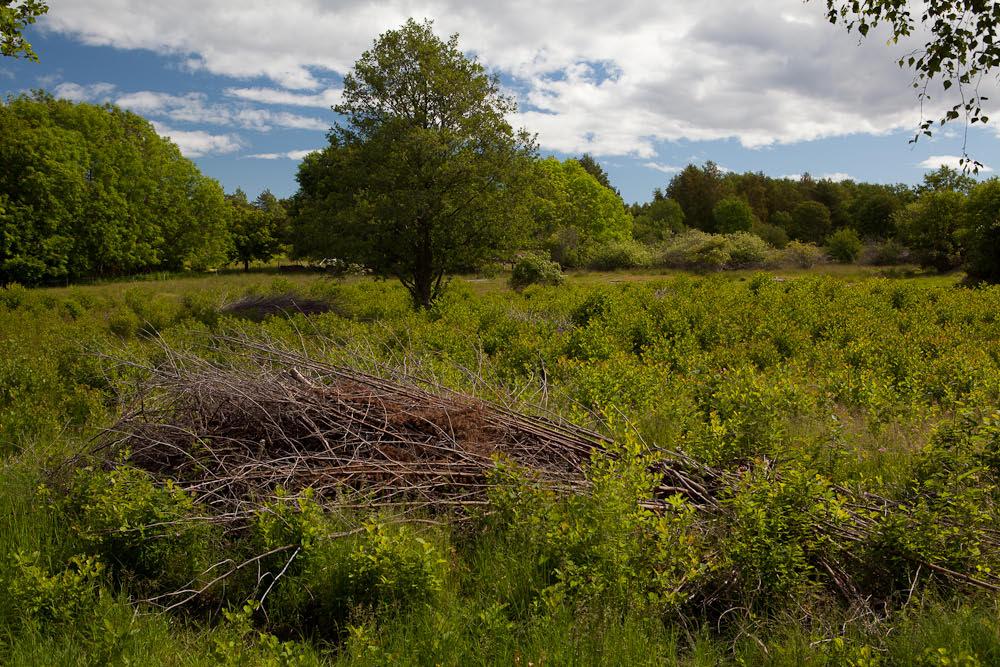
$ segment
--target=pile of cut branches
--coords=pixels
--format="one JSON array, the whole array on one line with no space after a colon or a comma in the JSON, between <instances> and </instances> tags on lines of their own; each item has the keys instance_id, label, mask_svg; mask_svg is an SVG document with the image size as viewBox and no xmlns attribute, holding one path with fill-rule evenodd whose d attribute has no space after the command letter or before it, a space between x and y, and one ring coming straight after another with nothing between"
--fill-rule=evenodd
<instances>
[{"instance_id":1,"label":"pile of cut branches","mask_svg":"<svg viewBox=\"0 0 1000 667\"><path fill-rule=\"evenodd\" d=\"M255 321L261 321L269 317L280 315L287 316L299 313L306 315L313 315L327 312L333 310L333 304L325 300L303 297L290 292L279 294L257 295L248 295L225 304L220 309L222 313Z\"/></svg>"},{"instance_id":2,"label":"pile of cut branches","mask_svg":"<svg viewBox=\"0 0 1000 667\"><path fill-rule=\"evenodd\" d=\"M226 364L164 347L165 361L149 369L140 390L128 400L120 420L102 437L96 451L111 461L121 460L124 452L129 463L171 481L221 512L236 516L273 497L277 487L293 494L309 487L319 502L370 507L398 506L443 508L484 504L489 472L503 460L532 471L540 483L568 491L586 489L584 467L594 451L605 449L610 441L598 433L551 418L522 414L506 407L415 380L393 381L350 368L325 364L274 345L248 339L212 341L241 352L239 363Z\"/></svg>"},{"instance_id":3,"label":"pile of cut branches","mask_svg":"<svg viewBox=\"0 0 1000 667\"><path fill-rule=\"evenodd\" d=\"M259 339L214 337L204 355L163 347L164 362L146 369L146 380L125 405L121 419L101 437L93 451L112 465L125 462L171 482L213 510L219 520L242 521L281 493L295 494L309 489L317 501L329 507L391 508L400 514L413 507L441 513L486 504L492 473L501 464L512 463L547 488L568 493L586 493L590 487L586 471L595 454L617 456L617 449L607 436L553 417L531 414L406 376L389 379L352 368L327 364ZM659 481L647 503L653 509L666 509L669 498L679 494L700 510L709 525L726 519L728 499L737 493L746 473L756 464L729 469L711 468L678 451L650 450L651 469ZM879 529L875 517L909 511L898 502L841 487L831 487L842 502L843 518L836 523L818 522L813 531L839 547L819 564L842 594L859 597L864 586L853 581L854 545L867 544ZM1000 577L988 572L962 572L922 558L918 553L898 553L899 558L959 585L1000 591ZM990 535L989 547L1000 553L1000 536ZM771 461L762 464L780 477ZM233 357L238 350L239 362L219 362Z\"/></svg>"}]
</instances>

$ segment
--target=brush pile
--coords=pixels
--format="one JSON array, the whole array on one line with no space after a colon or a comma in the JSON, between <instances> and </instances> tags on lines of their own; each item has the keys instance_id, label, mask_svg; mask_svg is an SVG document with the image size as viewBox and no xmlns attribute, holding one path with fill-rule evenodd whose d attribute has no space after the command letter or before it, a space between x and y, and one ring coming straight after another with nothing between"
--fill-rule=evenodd
<instances>
[{"instance_id":1,"label":"brush pile","mask_svg":"<svg viewBox=\"0 0 1000 667\"><path fill-rule=\"evenodd\" d=\"M221 309L221 313L256 321L262 321L267 318L280 315L287 316L299 313L306 315L311 315L329 312L333 307L329 301L304 297L289 292L280 294L256 295L249 295L223 305Z\"/></svg>"},{"instance_id":2,"label":"brush pile","mask_svg":"<svg viewBox=\"0 0 1000 667\"><path fill-rule=\"evenodd\" d=\"M204 356L163 347L164 361L150 369L139 391L130 399L119 422L100 438L94 452L113 465L124 460L194 495L220 521L241 522L282 491L295 494L310 488L314 498L327 507L389 508L401 514L414 507L442 515L485 504L492 473L501 464L514 464L543 487L569 493L586 493L590 487L585 470L595 453L616 456L614 443L602 434L549 417L532 415L408 377L389 379L351 368L326 364L267 342L244 338L213 338ZM707 466L678 451L655 450L651 467L660 482L647 502L651 509L666 510L671 497L679 494L700 511L707 527L727 523L728 503L752 470L780 479L779 469L768 460L721 470ZM838 486L830 489L841 501L841 517L834 523L824 519L812 526L818 540L839 546L816 560L837 590L855 599L865 587L851 572L857 560L854 550L872 542L882 529L879 517L910 517L915 506ZM1000 577L987 570L962 572L905 549L891 548L891 555L960 585L1000 592ZM1000 552L1000 535L987 534L983 547ZM961 527L943 517L940 528L951 532ZM210 360L238 357L238 364Z\"/></svg>"},{"instance_id":3,"label":"brush pile","mask_svg":"<svg viewBox=\"0 0 1000 667\"><path fill-rule=\"evenodd\" d=\"M104 435L98 449L111 461L126 451L130 463L174 482L220 512L237 516L272 496L279 486L292 494L309 487L321 502L338 505L451 507L483 504L488 474L503 460L532 471L542 485L569 491L586 489L584 467L595 450L604 450L610 442L600 434L553 419L522 414L502 406L413 380L392 381L353 369L324 364L268 344L243 339L214 342L242 352L241 364L224 364L165 348L166 361L151 369L139 393L131 399L119 422Z\"/></svg>"}]
</instances>

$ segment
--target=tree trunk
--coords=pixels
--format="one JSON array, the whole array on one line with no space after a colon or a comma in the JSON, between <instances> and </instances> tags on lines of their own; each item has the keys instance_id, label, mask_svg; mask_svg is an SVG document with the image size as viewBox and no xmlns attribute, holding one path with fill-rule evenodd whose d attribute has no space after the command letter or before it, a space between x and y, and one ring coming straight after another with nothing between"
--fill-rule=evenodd
<instances>
[{"instance_id":1,"label":"tree trunk","mask_svg":"<svg viewBox=\"0 0 1000 667\"><path fill-rule=\"evenodd\" d=\"M244 270L245 272L249 272L250 259L245 259L243 260L244 266Z\"/></svg>"},{"instance_id":2,"label":"tree trunk","mask_svg":"<svg viewBox=\"0 0 1000 667\"><path fill-rule=\"evenodd\" d=\"M433 287L434 281L433 252L431 245L430 225L426 223L419 224L420 234L414 265L412 295L415 307L419 309L429 309L433 301Z\"/></svg>"}]
</instances>

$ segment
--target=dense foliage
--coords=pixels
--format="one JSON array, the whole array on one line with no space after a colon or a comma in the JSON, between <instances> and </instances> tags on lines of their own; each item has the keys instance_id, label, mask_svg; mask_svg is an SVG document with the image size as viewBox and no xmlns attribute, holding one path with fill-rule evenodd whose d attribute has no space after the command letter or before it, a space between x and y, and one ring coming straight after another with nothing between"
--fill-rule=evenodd
<instances>
[{"instance_id":1,"label":"dense foliage","mask_svg":"<svg viewBox=\"0 0 1000 667\"><path fill-rule=\"evenodd\" d=\"M435 35L429 22L419 24L411 19L403 27L382 34L345 77L342 102L334 108L347 120L332 129L329 147L305 160L299 172L300 194L297 209L302 225L296 252L309 257L337 257L362 263L381 274L397 277L409 290L415 305L426 308L440 295L446 274L471 268L513 246L523 232L524 209L521 183L536 148L527 133L514 131L505 117L516 110L514 99L503 94L498 79L459 49L457 35L445 42Z\"/></svg>"},{"instance_id":2,"label":"dense foliage","mask_svg":"<svg viewBox=\"0 0 1000 667\"><path fill-rule=\"evenodd\" d=\"M15 58L23 57L37 62L38 58L31 45L24 36L24 29L35 23L37 18L49 11L46 3L40 0L0 0L0 55Z\"/></svg>"},{"instance_id":3,"label":"dense foliage","mask_svg":"<svg viewBox=\"0 0 1000 667\"><path fill-rule=\"evenodd\" d=\"M757 274L748 279L680 276L627 285L603 286L587 275L570 276L563 285L507 291L500 281L456 283L429 312L412 311L404 288L377 281L281 280L250 276L39 291L0 289L0 335L8 344L0 365L0 511L0 583L0 661L7 663L189 662L203 658L245 664L382 663L405 657L427 663L612 661L621 664L889 664L991 664L1000 658L993 594L971 592L908 559L908 555L945 569L988 573L1000 566L990 540L999 514L996 493L1000 361L997 288L960 289L949 279L900 280ZM376 513L325 512L307 497L277 496L239 532L223 533L204 520L206 499L184 494L126 466L110 472L84 459L56 467L112 418L118 394L141 373L131 364L107 363L81 350L109 352L138 364L158 359L158 343L142 337L155 331L174 345L196 348L206 331L267 336L327 359L371 369L404 364L457 390L528 401L618 436L618 459L594 460L588 494L553 494L516 469L498 469L488 511L455 529L419 521L401 526ZM640 504L653 482L644 459L647 445L680 450L737 475L718 518L709 523L681 496L669 513L653 512ZM247 291L324 298L336 307L317 316L277 314L259 323L219 314L222 301ZM138 602L177 586L209 584L214 564L278 549L181 614ZM827 527L844 525L847 489L891 499L893 510L872 514L862 543L829 541ZM854 599L824 567L844 549L867 598Z\"/></svg>"},{"instance_id":4,"label":"dense foliage","mask_svg":"<svg viewBox=\"0 0 1000 667\"><path fill-rule=\"evenodd\" d=\"M0 106L0 283L15 282L30 284L70 281L92 276L112 276L159 269L203 268L223 263L229 246L228 211L220 184L201 175L191 161L183 158L175 145L159 137L146 119L114 107L77 104L38 94L10 99Z\"/></svg>"}]
</instances>

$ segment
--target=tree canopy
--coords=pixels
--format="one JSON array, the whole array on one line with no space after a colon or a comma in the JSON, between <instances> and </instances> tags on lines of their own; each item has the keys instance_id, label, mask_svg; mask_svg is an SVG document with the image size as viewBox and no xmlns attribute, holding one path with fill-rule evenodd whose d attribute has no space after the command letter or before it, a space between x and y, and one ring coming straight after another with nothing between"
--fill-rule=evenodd
<instances>
[{"instance_id":1,"label":"tree canopy","mask_svg":"<svg viewBox=\"0 0 1000 667\"><path fill-rule=\"evenodd\" d=\"M411 19L398 29L381 34L345 77L342 102L334 108L347 120L331 129L329 148L304 160L299 173L300 192L296 206L298 254L330 255L365 264L378 273L397 277L406 286L416 306L429 307L440 293L446 274L477 266L508 247L523 230L526 215L520 194L525 166L537 151L532 136L514 130L505 118L517 109L513 99L503 94L497 77L489 75L478 61L461 53L456 34L445 41L434 35L431 22L417 23Z\"/></svg>"},{"instance_id":2,"label":"tree canopy","mask_svg":"<svg viewBox=\"0 0 1000 667\"><path fill-rule=\"evenodd\" d=\"M13 281L31 284L131 273L154 269L204 268L225 262L228 243L228 214L220 184L201 175L195 165L183 157L174 144L158 136L147 120L115 107L72 103L40 93L11 99L0 106L0 284Z\"/></svg>"},{"instance_id":3,"label":"tree canopy","mask_svg":"<svg viewBox=\"0 0 1000 667\"><path fill-rule=\"evenodd\" d=\"M281 250L287 232L287 213L281 202L268 190L263 191L253 203L241 189L237 189L233 194L226 197L231 207L231 231L232 242L230 260L242 263L245 270L249 270L250 263L254 261L268 262Z\"/></svg>"},{"instance_id":4,"label":"tree canopy","mask_svg":"<svg viewBox=\"0 0 1000 667\"><path fill-rule=\"evenodd\" d=\"M0 55L16 58L22 57L37 62L38 58L31 45L24 37L23 32L26 27L35 23L37 18L48 12L48 5L41 0L0 0Z\"/></svg>"},{"instance_id":5,"label":"tree canopy","mask_svg":"<svg viewBox=\"0 0 1000 667\"><path fill-rule=\"evenodd\" d=\"M612 191L621 198L620 192L611 184L610 179L607 173L597 160L590 153L585 153L575 160L599 183L606 188Z\"/></svg>"},{"instance_id":6,"label":"tree canopy","mask_svg":"<svg viewBox=\"0 0 1000 667\"><path fill-rule=\"evenodd\" d=\"M718 202L713 209L713 217L716 230L721 233L732 233L742 231L750 231L755 221L753 210L745 200L737 197L726 197Z\"/></svg>"}]
</instances>

